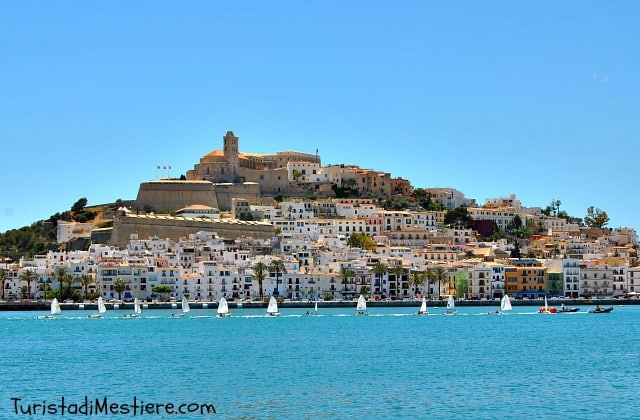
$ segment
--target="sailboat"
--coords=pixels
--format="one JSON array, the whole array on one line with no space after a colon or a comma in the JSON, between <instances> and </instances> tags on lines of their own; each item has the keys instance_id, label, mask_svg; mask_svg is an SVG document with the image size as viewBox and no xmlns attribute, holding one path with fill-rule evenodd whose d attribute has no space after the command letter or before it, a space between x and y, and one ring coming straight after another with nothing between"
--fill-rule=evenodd
<instances>
[{"instance_id":1,"label":"sailboat","mask_svg":"<svg viewBox=\"0 0 640 420\"><path fill-rule=\"evenodd\" d=\"M367 306L365 297L361 294L358 299L355 315L357 316L368 315Z\"/></svg>"},{"instance_id":2,"label":"sailboat","mask_svg":"<svg viewBox=\"0 0 640 420\"><path fill-rule=\"evenodd\" d=\"M500 313L504 314L506 311L510 311L512 310L512 306L508 294L506 294L502 297L501 302L500 309Z\"/></svg>"},{"instance_id":3,"label":"sailboat","mask_svg":"<svg viewBox=\"0 0 640 420\"><path fill-rule=\"evenodd\" d=\"M50 307L50 311L51 315L39 316L38 315L38 319L53 319L55 315L60 315L61 313L61 308L57 298L54 298L51 303Z\"/></svg>"},{"instance_id":4,"label":"sailboat","mask_svg":"<svg viewBox=\"0 0 640 420\"><path fill-rule=\"evenodd\" d=\"M106 308L104 303L104 299L101 297L99 297L97 302L98 310L98 314L94 314L87 316L90 318L101 318L104 313L106 313Z\"/></svg>"},{"instance_id":5,"label":"sailboat","mask_svg":"<svg viewBox=\"0 0 640 420\"><path fill-rule=\"evenodd\" d=\"M136 297L134 300L134 313L132 314L128 314L122 315L125 317L131 318L138 317L141 313L141 308L139 299Z\"/></svg>"},{"instance_id":6,"label":"sailboat","mask_svg":"<svg viewBox=\"0 0 640 420\"><path fill-rule=\"evenodd\" d=\"M219 300L217 311L217 316L220 317L226 317L230 316L227 300L223 297Z\"/></svg>"},{"instance_id":7,"label":"sailboat","mask_svg":"<svg viewBox=\"0 0 640 420\"><path fill-rule=\"evenodd\" d=\"M428 315L427 304L426 297L423 296L421 305L419 310L416 315Z\"/></svg>"},{"instance_id":8,"label":"sailboat","mask_svg":"<svg viewBox=\"0 0 640 420\"><path fill-rule=\"evenodd\" d=\"M278 311L278 306L276 298L273 296L271 296L267 309L267 315L270 316L279 316L280 314Z\"/></svg>"},{"instance_id":9,"label":"sailboat","mask_svg":"<svg viewBox=\"0 0 640 420\"><path fill-rule=\"evenodd\" d=\"M310 313L308 310L306 311L305 316L317 316L318 314L318 303L317 299L315 300L314 311Z\"/></svg>"},{"instance_id":10,"label":"sailboat","mask_svg":"<svg viewBox=\"0 0 640 420\"><path fill-rule=\"evenodd\" d=\"M453 296L451 295L449 295L447 302L447 309L444 315L453 315L456 313L455 308L455 301Z\"/></svg>"},{"instance_id":11,"label":"sailboat","mask_svg":"<svg viewBox=\"0 0 640 420\"><path fill-rule=\"evenodd\" d=\"M548 306L546 294L544 297L544 307L541 307L539 311L541 313L556 313L556 308L551 307L551 308Z\"/></svg>"},{"instance_id":12,"label":"sailboat","mask_svg":"<svg viewBox=\"0 0 640 420\"><path fill-rule=\"evenodd\" d=\"M189 312L190 312L190 307L186 297L184 296L183 295L181 302L181 306L182 312L180 313L173 313L172 312L171 317L182 317Z\"/></svg>"}]
</instances>

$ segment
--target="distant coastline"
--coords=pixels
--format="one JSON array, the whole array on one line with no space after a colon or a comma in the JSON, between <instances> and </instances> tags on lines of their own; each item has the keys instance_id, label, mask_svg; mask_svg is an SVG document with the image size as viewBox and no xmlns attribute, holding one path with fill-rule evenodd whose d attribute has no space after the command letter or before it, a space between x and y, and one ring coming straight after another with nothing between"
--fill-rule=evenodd
<instances>
[{"instance_id":1,"label":"distant coastline","mask_svg":"<svg viewBox=\"0 0 640 420\"><path fill-rule=\"evenodd\" d=\"M563 304L567 306L620 305L640 305L640 299L550 299L548 302L549 306L559 306ZM0 302L0 311L46 311L50 309L50 301L40 301L36 302ZM419 308L420 300L395 300L375 301L367 301L367 307L414 307ZM500 300L456 300L456 307L500 307ZM252 301L232 301L228 303L229 308L241 310L246 309L267 308L267 303ZM319 308L355 308L357 301L341 301L318 301ZM61 303L62 310L97 310L97 304L90 302L85 303ZM304 301L286 301L279 303L279 308L314 308L315 301L302 300ZM176 309L176 303L164 302L143 302L144 309L154 310L159 309ZM512 306L537 307L544 306L544 301L540 299L518 300L511 300ZM106 306L109 311L122 311L133 310L133 303L123 303L119 304L107 303ZM217 302L190 302L191 309L217 309ZM431 300L427 302L427 307L446 307L446 300Z\"/></svg>"}]
</instances>

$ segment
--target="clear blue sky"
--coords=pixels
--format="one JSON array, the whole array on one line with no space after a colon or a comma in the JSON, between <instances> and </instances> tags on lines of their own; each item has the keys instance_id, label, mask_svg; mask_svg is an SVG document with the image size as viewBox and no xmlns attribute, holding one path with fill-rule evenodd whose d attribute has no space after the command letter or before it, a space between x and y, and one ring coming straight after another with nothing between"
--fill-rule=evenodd
<instances>
[{"instance_id":1,"label":"clear blue sky","mask_svg":"<svg viewBox=\"0 0 640 420\"><path fill-rule=\"evenodd\" d=\"M640 109L640 2L634 1L192 1L1 1L0 6L0 196L0 231L20 227L69 209L78 198L87 197L89 205L136 198L139 183L166 175L177 176L192 168L202 155L222 147L222 137L230 129L240 138L240 151L262 153L290 150L314 153L318 148L323 164L346 163L379 170L410 180L415 187L453 187L479 202L515 193L525 206L546 206L555 198L570 215L583 218L589 205L599 207L611 217L610 227L640 227L637 216ZM171 165L171 171L157 170L157 165Z\"/></svg>"}]
</instances>

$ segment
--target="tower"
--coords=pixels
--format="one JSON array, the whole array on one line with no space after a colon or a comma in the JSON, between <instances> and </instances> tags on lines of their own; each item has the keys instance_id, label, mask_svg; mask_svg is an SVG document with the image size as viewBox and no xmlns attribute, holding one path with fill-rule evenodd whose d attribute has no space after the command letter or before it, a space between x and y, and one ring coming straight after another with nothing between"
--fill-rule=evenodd
<instances>
[{"instance_id":1,"label":"tower","mask_svg":"<svg viewBox=\"0 0 640 420\"><path fill-rule=\"evenodd\" d=\"M225 163L228 165L228 169L231 173L235 175L237 173L236 169L237 169L239 160L238 145L238 137L234 136L233 131L228 131L223 138L223 147Z\"/></svg>"}]
</instances>

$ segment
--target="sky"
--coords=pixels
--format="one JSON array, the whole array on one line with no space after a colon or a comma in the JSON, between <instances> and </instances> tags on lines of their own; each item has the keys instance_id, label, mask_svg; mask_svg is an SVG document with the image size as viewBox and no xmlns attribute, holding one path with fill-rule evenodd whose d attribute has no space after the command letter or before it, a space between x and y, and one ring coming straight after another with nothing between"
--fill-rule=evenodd
<instances>
[{"instance_id":1,"label":"sky","mask_svg":"<svg viewBox=\"0 0 640 420\"><path fill-rule=\"evenodd\" d=\"M415 188L453 187L483 205L486 199L515 195L525 207L544 207L556 199L571 216L583 218L591 205L609 214L609 227L639 227L637 189L640 123L640 1L485 1L356 1L162 1L58 1L0 0L0 232L25 226L67 210L81 197L92 205L136 198L140 182L187 173L208 152L222 148L222 137L231 129L238 138L240 152L267 153L288 150L320 154L323 165L345 163L386 172L410 181Z\"/></svg>"}]
</instances>

